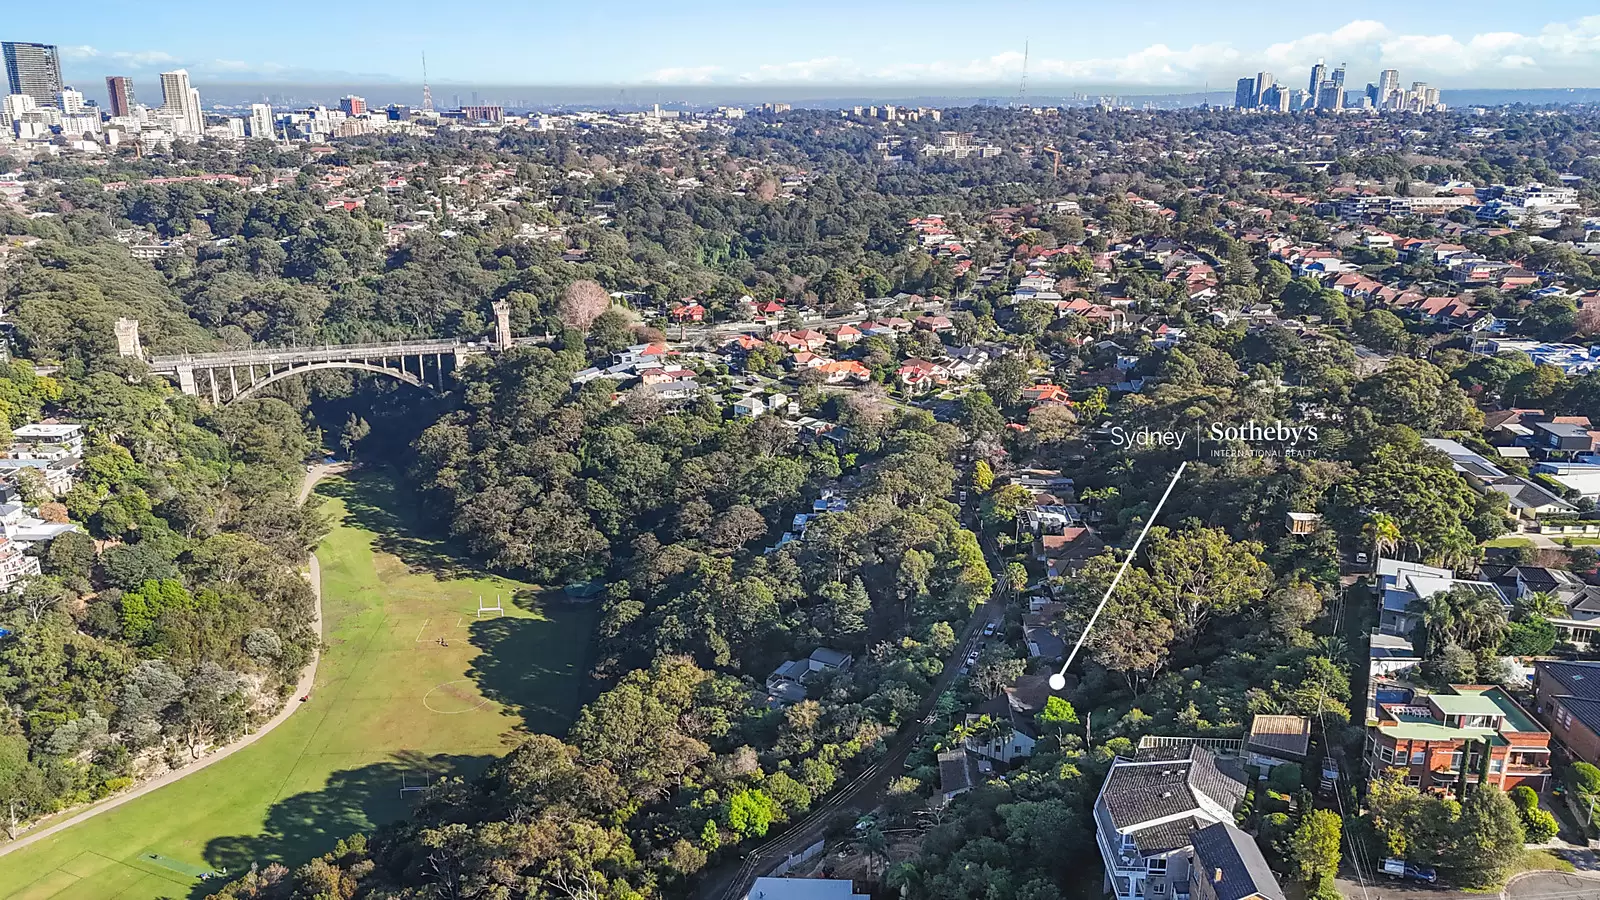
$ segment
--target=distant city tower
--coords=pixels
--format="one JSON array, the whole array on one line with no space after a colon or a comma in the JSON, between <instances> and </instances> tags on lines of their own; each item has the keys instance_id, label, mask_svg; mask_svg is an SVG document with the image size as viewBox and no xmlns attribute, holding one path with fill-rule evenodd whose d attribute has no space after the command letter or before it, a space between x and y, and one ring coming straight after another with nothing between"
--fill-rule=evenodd
<instances>
[{"instance_id":1,"label":"distant city tower","mask_svg":"<svg viewBox=\"0 0 1600 900\"><path fill-rule=\"evenodd\" d=\"M433 102L427 76L426 63L426 55L424 51L422 54L422 72L423 76L422 97L422 102L421 109L425 112L432 112L434 109Z\"/></svg>"}]
</instances>

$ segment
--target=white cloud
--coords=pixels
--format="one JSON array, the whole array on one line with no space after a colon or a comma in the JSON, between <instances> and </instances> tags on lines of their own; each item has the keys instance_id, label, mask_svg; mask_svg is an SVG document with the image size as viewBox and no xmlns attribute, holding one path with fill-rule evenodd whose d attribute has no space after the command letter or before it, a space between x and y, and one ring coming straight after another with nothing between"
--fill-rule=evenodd
<instances>
[{"instance_id":1,"label":"white cloud","mask_svg":"<svg viewBox=\"0 0 1600 900\"><path fill-rule=\"evenodd\" d=\"M681 85L710 83L724 71L721 67L712 65L703 66L673 67L660 69L643 79L645 81L664 84L677 84Z\"/></svg>"},{"instance_id":2,"label":"white cloud","mask_svg":"<svg viewBox=\"0 0 1600 900\"><path fill-rule=\"evenodd\" d=\"M1308 69L1320 59L1332 66L1347 64L1349 86L1356 88L1385 68L1400 68L1404 80L1486 87L1600 80L1600 14L1568 23L1551 23L1535 34L1501 31L1465 35L1397 33L1380 21L1359 18L1329 32L1310 34L1257 49L1241 49L1223 42L1176 48L1160 42L1120 56L1053 57L1036 53L1028 62L1029 78L1039 84L1124 84L1151 87L1231 84L1234 79L1269 70L1282 82L1298 87ZM715 66L678 67L659 70L641 80L660 83L996 83L1014 81L1022 72L1023 54L1009 51L981 58L868 64L837 56L762 65L742 71Z\"/></svg>"}]
</instances>

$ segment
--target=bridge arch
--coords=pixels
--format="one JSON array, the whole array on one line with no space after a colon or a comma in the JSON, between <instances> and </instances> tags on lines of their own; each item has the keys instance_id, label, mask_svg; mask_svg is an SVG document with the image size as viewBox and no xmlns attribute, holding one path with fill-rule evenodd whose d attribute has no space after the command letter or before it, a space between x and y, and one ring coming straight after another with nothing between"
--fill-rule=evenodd
<instances>
[{"instance_id":1,"label":"bridge arch","mask_svg":"<svg viewBox=\"0 0 1600 900\"><path fill-rule=\"evenodd\" d=\"M300 365L274 372L242 389L235 395L227 399L227 403L250 396L262 388L288 377L314 371L337 369L351 369L389 376L417 388L427 390L428 386L420 377L395 368L358 361L334 360L314 362ZM212 369L210 377L214 378L218 369Z\"/></svg>"}]
</instances>

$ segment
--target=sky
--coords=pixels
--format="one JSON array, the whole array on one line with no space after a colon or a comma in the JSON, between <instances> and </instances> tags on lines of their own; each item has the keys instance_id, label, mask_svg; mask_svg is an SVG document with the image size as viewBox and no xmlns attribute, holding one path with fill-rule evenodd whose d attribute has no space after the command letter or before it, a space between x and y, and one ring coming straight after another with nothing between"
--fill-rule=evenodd
<instances>
[{"instance_id":1,"label":"sky","mask_svg":"<svg viewBox=\"0 0 1600 900\"><path fill-rule=\"evenodd\" d=\"M1121 3L907 0L811 0L804 4L734 0L626 0L615 2L353 0L223 4L180 0L136 4L123 0L78 0L65 7L35 2L14 4L0 20L0 38L60 45L66 79L91 85L110 73L146 77L184 66L194 81L296 83L315 81L419 82L424 52L433 84L576 85L941 85L1018 83L1027 44L1029 90L1090 86L1231 90L1235 79L1265 69L1298 88L1316 59L1348 63L1353 88L1375 80L1380 68L1398 68L1403 82L1422 81L1448 88L1600 87L1600 7L1591 0L1350 2L1279 5L1160 0Z\"/></svg>"}]
</instances>

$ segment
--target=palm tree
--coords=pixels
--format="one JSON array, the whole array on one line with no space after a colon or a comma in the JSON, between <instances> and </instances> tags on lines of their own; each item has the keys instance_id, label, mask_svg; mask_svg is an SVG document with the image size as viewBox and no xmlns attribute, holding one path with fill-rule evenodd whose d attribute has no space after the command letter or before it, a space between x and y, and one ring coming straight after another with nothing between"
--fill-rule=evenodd
<instances>
[{"instance_id":1,"label":"palm tree","mask_svg":"<svg viewBox=\"0 0 1600 900\"><path fill-rule=\"evenodd\" d=\"M853 849L864 856L867 864L868 879L874 879L874 863L878 861L887 862L889 843L886 836L877 824L873 823L859 832L852 842Z\"/></svg>"},{"instance_id":2,"label":"palm tree","mask_svg":"<svg viewBox=\"0 0 1600 900\"><path fill-rule=\"evenodd\" d=\"M1379 512L1373 514L1366 524L1365 529L1373 550L1374 561L1384 553L1397 551L1401 541L1401 533L1397 522L1387 514Z\"/></svg>"},{"instance_id":3,"label":"palm tree","mask_svg":"<svg viewBox=\"0 0 1600 900\"><path fill-rule=\"evenodd\" d=\"M1546 619L1562 617L1566 614L1566 607L1554 596L1547 592L1531 592L1518 600L1516 606L1516 617L1519 621L1534 617Z\"/></svg>"}]
</instances>

